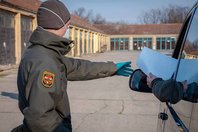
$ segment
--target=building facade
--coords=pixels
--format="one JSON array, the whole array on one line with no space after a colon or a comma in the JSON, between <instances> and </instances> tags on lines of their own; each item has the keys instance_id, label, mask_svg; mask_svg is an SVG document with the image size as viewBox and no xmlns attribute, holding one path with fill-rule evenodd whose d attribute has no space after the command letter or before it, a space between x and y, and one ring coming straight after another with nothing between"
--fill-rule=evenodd
<instances>
[{"instance_id":1,"label":"building facade","mask_svg":"<svg viewBox=\"0 0 198 132\"><path fill-rule=\"evenodd\" d=\"M177 37L181 28L182 24L157 24L137 25L106 25L102 24L104 25L94 25L98 28L102 30L106 33L109 34L110 40L110 50L140 50L145 46L152 49L159 50L174 50L177 38Z\"/></svg>"},{"instance_id":2,"label":"building facade","mask_svg":"<svg viewBox=\"0 0 198 132\"><path fill-rule=\"evenodd\" d=\"M71 56L79 56L92 53L97 53L104 52L106 49L107 51L107 46L109 42L109 36L103 32L103 31L96 28L90 23L87 21L77 16L73 15L72 14L71 23L69 27L69 39L74 40L74 46L68 55Z\"/></svg>"},{"instance_id":3,"label":"building facade","mask_svg":"<svg viewBox=\"0 0 198 132\"><path fill-rule=\"evenodd\" d=\"M74 46L69 53L68 56L75 56L73 57L89 54L115 50L141 50L144 46L157 50L170 50L174 49L175 45L181 26L181 24L171 24L131 25L102 24L94 25L83 19L77 16L72 15L71 23L69 29L67 33L64 37L74 40ZM41 3L39 0L0 0L0 65L15 64L19 64L21 57L26 49L29 45L29 38L34 29L37 27L36 14L38 8Z\"/></svg>"}]
</instances>

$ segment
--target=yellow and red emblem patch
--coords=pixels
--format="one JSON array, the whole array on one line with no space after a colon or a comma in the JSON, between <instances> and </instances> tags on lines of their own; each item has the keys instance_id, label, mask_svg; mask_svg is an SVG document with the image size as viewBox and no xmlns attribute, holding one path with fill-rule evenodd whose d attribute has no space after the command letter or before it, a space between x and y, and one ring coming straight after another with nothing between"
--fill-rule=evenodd
<instances>
[{"instance_id":1,"label":"yellow and red emblem patch","mask_svg":"<svg viewBox=\"0 0 198 132\"><path fill-rule=\"evenodd\" d=\"M44 87L48 88L52 87L54 83L55 75L53 73L46 71L44 71L43 74L42 78L42 82L43 86L46 86Z\"/></svg>"}]
</instances>

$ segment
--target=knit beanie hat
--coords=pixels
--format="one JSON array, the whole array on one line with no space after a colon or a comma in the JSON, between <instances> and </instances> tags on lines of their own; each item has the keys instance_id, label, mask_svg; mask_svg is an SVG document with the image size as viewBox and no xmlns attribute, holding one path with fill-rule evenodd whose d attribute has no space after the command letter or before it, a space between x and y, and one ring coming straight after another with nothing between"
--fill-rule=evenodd
<instances>
[{"instance_id":1,"label":"knit beanie hat","mask_svg":"<svg viewBox=\"0 0 198 132\"><path fill-rule=\"evenodd\" d=\"M38 26L39 26L45 29L55 29L55 30L59 29L64 26L70 20L71 16L68 10L64 4L61 1L57 0L48 0L44 2L40 5L40 6L37 12L37 20Z\"/></svg>"}]
</instances>

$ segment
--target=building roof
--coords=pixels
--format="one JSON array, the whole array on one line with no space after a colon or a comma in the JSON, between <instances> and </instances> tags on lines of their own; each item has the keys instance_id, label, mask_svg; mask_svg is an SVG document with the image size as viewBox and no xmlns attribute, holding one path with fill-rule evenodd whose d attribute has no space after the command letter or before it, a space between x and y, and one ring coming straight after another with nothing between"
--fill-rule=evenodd
<instances>
[{"instance_id":1,"label":"building roof","mask_svg":"<svg viewBox=\"0 0 198 132\"><path fill-rule=\"evenodd\" d=\"M28 11L35 13L37 12L37 10L41 3L40 0L1 0L1 3L4 4L5 4L12 7L12 8L16 8Z\"/></svg>"},{"instance_id":2,"label":"building roof","mask_svg":"<svg viewBox=\"0 0 198 132\"><path fill-rule=\"evenodd\" d=\"M84 28L88 30L97 31L95 32L105 33L103 31L97 28L92 24L86 20L82 18L78 17L80 16L75 15L71 15L71 25L73 25L79 27Z\"/></svg>"},{"instance_id":3,"label":"building roof","mask_svg":"<svg viewBox=\"0 0 198 132\"><path fill-rule=\"evenodd\" d=\"M109 24L95 24L94 26L102 30L106 33L112 35L128 35L132 34L139 35L147 35L168 34L179 34L180 30L182 26L182 24L155 24L137 25L127 25Z\"/></svg>"}]
</instances>

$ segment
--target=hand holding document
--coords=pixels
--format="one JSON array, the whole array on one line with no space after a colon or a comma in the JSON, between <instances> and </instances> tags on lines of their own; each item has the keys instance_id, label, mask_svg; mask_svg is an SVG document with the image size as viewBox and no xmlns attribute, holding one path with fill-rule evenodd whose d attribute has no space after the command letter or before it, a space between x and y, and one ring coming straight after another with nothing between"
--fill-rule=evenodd
<instances>
[{"instance_id":1,"label":"hand holding document","mask_svg":"<svg viewBox=\"0 0 198 132\"><path fill-rule=\"evenodd\" d=\"M158 77L162 78L165 80L170 79L172 76L176 71L177 65L179 61L178 60L166 55L160 53L151 49L145 47L142 51L137 61L137 65L144 73L148 75L150 72ZM188 83L194 82L198 82L198 60L192 59L194 60L188 59L181 59L181 60L178 72L177 79L175 80L180 81L188 80Z\"/></svg>"}]
</instances>

